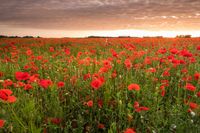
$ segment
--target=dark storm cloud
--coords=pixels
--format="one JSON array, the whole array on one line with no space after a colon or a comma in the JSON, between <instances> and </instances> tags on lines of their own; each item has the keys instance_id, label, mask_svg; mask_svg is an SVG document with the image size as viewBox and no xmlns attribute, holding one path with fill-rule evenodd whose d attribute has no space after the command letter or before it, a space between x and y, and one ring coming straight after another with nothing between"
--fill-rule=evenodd
<instances>
[{"instance_id":1,"label":"dark storm cloud","mask_svg":"<svg viewBox=\"0 0 200 133\"><path fill-rule=\"evenodd\" d=\"M76 30L95 30L128 29L144 29L155 30L162 29L166 30L175 29L189 29L200 30L200 0L133 0L0 0L0 26L5 25L15 27L39 28L42 29L53 29Z\"/></svg>"}]
</instances>

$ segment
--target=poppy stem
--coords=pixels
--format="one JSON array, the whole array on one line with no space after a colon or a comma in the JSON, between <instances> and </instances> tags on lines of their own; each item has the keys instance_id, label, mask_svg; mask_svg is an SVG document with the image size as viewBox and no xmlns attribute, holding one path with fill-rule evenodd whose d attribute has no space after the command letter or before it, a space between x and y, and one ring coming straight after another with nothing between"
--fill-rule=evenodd
<instances>
[{"instance_id":1,"label":"poppy stem","mask_svg":"<svg viewBox=\"0 0 200 133\"><path fill-rule=\"evenodd\" d=\"M10 109L14 116L14 117L25 130L27 129L17 116L13 109L8 102L8 105Z\"/></svg>"}]
</instances>

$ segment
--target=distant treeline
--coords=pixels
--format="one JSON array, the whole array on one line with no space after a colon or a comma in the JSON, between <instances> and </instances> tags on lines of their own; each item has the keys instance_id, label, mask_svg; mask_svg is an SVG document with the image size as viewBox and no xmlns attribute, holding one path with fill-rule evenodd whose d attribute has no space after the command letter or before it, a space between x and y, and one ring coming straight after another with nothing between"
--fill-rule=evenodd
<instances>
[{"instance_id":1,"label":"distant treeline","mask_svg":"<svg viewBox=\"0 0 200 133\"><path fill-rule=\"evenodd\" d=\"M24 37L16 36L10 36L0 35L0 38L42 38L39 36L35 37L31 36L22 36Z\"/></svg>"},{"instance_id":2,"label":"distant treeline","mask_svg":"<svg viewBox=\"0 0 200 133\"><path fill-rule=\"evenodd\" d=\"M105 36L89 36L86 38L165 38L162 36L148 36L138 37L124 36L113 37ZM10 36L0 35L0 38L42 38L39 36L36 37L32 36L22 36L24 37L16 36ZM176 38L191 38L191 35L177 35ZM71 38L69 37L64 37L67 38Z\"/></svg>"},{"instance_id":3,"label":"distant treeline","mask_svg":"<svg viewBox=\"0 0 200 133\"><path fill-rule=\"evenodd\" d=\"M191 35L177 35L176 38L191 38Z\"/></svg>"}]
</instances>

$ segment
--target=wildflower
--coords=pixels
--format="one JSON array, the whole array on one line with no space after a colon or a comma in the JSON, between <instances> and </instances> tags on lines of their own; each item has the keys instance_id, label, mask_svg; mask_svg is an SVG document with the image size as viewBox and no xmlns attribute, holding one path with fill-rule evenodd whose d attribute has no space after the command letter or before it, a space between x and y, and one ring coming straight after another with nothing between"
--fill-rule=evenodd
<instances>
[{"instance_id":1,"label":"wildflower","mask_svg":"<svg viewBox=\"0 0 200 133\"><path fill-rule=\"evenodd\" d=\"M103 84L104 80L103 82L104 79L98 78L94 80L93 80L90 85L91 85L92 88L96 90L100 88Z\"/></svg>"},{"instance_id":2,"label":"wildflower","mask_svg":"<svg viewBox=\"0 0 200 133\"><path fill-rule=\"evenodd\" d=\"M159 52L157 53L164 54L167 52L166 48L162 48L157 51Z\"/></svg>"},{"instance_id":3,"label":"wildflower","mask_svg":"<svg viewBox=\"0 0 200 133\"><path fill-rule=\"evenodd\" d=\"M162 97L164 97L166 92L165 89L162 89L161 94Z\"/></svg>"},{"instance_id":4,"label":"wildflower","mask_svg":"<svg viewBox=\"0 0 200 133\"><path fill-rule=\"evenodd\" d=\"M11 95L13 92L11 90L7 89L1 89L0 92L0 99L6 102L13 103L16 101L16 97L15 96L11 96Z\"/></svg>"},{"instance_id":5,"label":"wildflower","mask_svg":"<svg viewBox=\"0 0 200 133\"><path fill-rule=\"evenodd\" d=\"M54 52L54 47L49 47L49 51L52 52Z\"/></svg>"},{"instance_id":6,"label":"wildflower","mask_svg":"<svg viewBox=\"0 0 200 133\"><path fill-rule=\"evenodd\" d=\"M132 65L131 61L129 60L131 59L126 59L124 62L125 65L128 70L131 69Z\"/></svg>"},{"instance_id":7,"label":"wildflower","mask_svg":"<svg viewBox=\"0 0 200 133\"><path fill-rule=\"evenodd\" d=\"M196 86L195 88L192 84L187 83L185 87L187 90L191 91L195 91L196 90Z\"/></svg>"},{"instance_id":8,"label":"wildflower","mask_svg":"<svg viewBox=\"0 0 200 133\"><path fill-rule=\"evenodd\" d=\"M169 70L168 72L167 70L163 72L162 76L166 76L166 77L170 76Z\"/></svg>"},{"instance_id":9,"label":"wildflower","mask_svg":"<svg viewBox=\"0 0 200 133\"><path fill-rule=\"evenodd\" d=\"M105 125L101 123L99 123L98 126L99 129L104 129L105 127Z\"/></svg>"},{"instance_id":10,"label":"wildflower","mask_svg":"<svg viewBox=\"0 0 200 133\"><path fill-rule=\"evenodd\" d=\"M200 46L197 46L197 50L200 50Z\"/></svg>"},{"instance_id":11,"label":"wildflower","mask_svg":"<svg viewBox=\"0 0 200 133\"><path fill-rule=\"evenodd\" d=\"M68 47L66 50L65 48L65 53L66 55L70 55L70 49Z\"/></svg>"},{"instance_id":12,"label":"wildflower","mask_svg":"<svg viewBox=\"0 0 200 133\"><path fill-rule=\"evenodd\" d=\"M139 104L136 100L134 103L134 108L138 108L139 106Z\"/></svg>"},{"instance_id":13,"label":"wildflower","mask_svg":"<svg viewBox=\"0 0 200 133\"><path fill-rule=\"evenodd\" d=\"M94 106L93 105L93 101L91 100L87 102L87 106L90 107Z\"/></svg>"},{"instance_id":14,"label":"wildflower","mask_svg":"<svg viewBox=\"0 0 200 133\"><path fill-rule=\"evenodd\" d=\"M191 109L196 109L198 106L198 104L191 102L190 101L189 105Z\"/></svg>"},{"instance_id":15,"label":"wildflower","mask_svg":"<svg viewBox=\"0 0 200 133\"><path fill-rule=\"evenodd\" d=\"M63 121L59 118L52 118L51 121L51 123L56 124L54 125L58 125Z\"/></svg>"},{"instance_id":16,"label":"wildflower","mask_svg":"<svg viewBox=\"0 0 200 133\"><path fill-rule=\"evenodd\" d=\"M28 72L16 72L15 75L16 79L19 80L25 80L29 79L30 76Z\"/></svg>"},{"instance_id":17,"label":"wildflower","mask_svg":"<svg viewBox=\"0 0 200 133\"><path fill-rule=\"evenodd\" d=\"M156 72L156 68L150 68L146 71L148 72L155 73Z\"/></svg>"},{"instance_id":18,"label":"wildflower","mask_svg":"<svg viewBox=\"0 0 200 133\"><path fill-rule=\"evenodd\" d=\"M196 73L195 72L194 77L195 80L199 80L200 78L200 73Z\"/></svg>"},{"instance_id":19,"label":"wildflower","mask_svg":"<svg viewBox=\"0 0 200 133\"><path fill-rule=\"evenodd\" d=\"M132 85L131 83L128 87L128 90L134 90L139 91L140 90L140 86L137 84L132 83Z\"/></svg>"},{"instance_id":20,"label":"wildflower","mask_svg":"<svg viewBox=\"0 0 200 133\"><path fill-rule=\"evenodd\" d=\"M177 54L179 51L175 48L174 48L169 51L173 54Z\"/></svg>"},{"instance_id":21,"label":"wildflower","mask_svg":"<svg viewBox=\"0 0 200 133\"><path fill-rule=\"evenodd\" d=\"M57 87L60 88L64 87L65 83L61 81L57 83Z\"/></svg>"},{"instance_id":22,"label":"wildflower","mask_svg":"<svg viewBox=\"0 0 200 133\"><path fill-rule=\"evenodd\" d=\"M29 56L33 54L32 49L31 51L30 49L26 51L26 55Z\"/></svg>"},{"instance_id":23,"label":"wildflower","mask_svg":"<svg viewBox=\"0 0 200 133\"><path fill-rule=\"evenodd\" d=\"M4 126L5 120L0 119L0 128L2 128Z\"/></svg>"},{"instance_id":24,"label":"wildflower","mask_svg":"<svg viewBox=\"0 0 200 133\"><path fill-rule=\"evenodd\" d=\"M40 79L39 85L45 89L47 89L52 83L52 81L48 79L42 79L41 81Z\"/></svg>"},{"instance_id":25,"label":"wildflower","mask_svg":"<svg viewBox=\"0 0 200 133\"><path fill-rule=\"evenodd\" d=\"M3 82L3 87L6 88L9 86L12 86L13 84L13 82L9 79L5 80Z\"/></svg>"},{"instance_id":26,"label":"wildflower","mask_svg":"<svg viewBox=\"0 0 200 133\"><path fill-rule=\"evenodd\" d=\"M128 128L123 132L126 133L137 133L133 130L135 129L129 128Z\"/></svg>"},{"instance_id":27,"label":"wildflower","mask_svg":"<svg viewBox=\"0 0 200 133\"><path fill-rule=\"evenodd\" d=\"M144 111L148 111L149 109L149 108L144 106L140 107L140 104L136 101L135 100L133 107L134 107L136 112Z\"/></svg>"},{"instance_id":28,"label":"wildflower","mask_svg":"<svg viewBox=\"0 0 200 133\"><path fill-rule=\"evenodd\" d=\"M98 103L99 108L102 108L103 106L103 101L104 100L100 99L99 98Z\"/></svg>"},{"instance_id":29,"label":"wildflower","mask_svg":"<svg viewBox=\"0 0 200 133\"><path fill-rule=\"evenodd\" d=\"M86 80L90 78L91 76L91 74L89 72L87 75L86 73L83 77L84 80Z\"/></svg>"},{"instance_id":30,"label":"wildflower","mask_svg":"<svg viewBox=\"0 0 200 133\"><path fill-rule=\"evenodd\" d=\"M25 84L24 86L24 90L29 90L33 89L32 85L30 84Z\"/></svg>"},{"instance_id":31,"label":"wildflower","mask_svg":"<svg viewBox=\"0 0 200 133\"><path fill-rule=\"evenodd\" d=\"M117 77L117 71L115 69L112 73L111 77L113 78L113 79Z\"/></svg>"},{"instance_id":32,"label":"wildflower","mask_svg":"<svg viewBox=\"0 0 200 133\"><path fill-rule=\"evenodd\" d=\"M29 82L37 82L39 79L39 74L35 74L31 76L30 75Z\"/></svg>"},{"instance_id":33,"label":"wildflower","mask_svg":"<svg viewBox=\"0 0 200 133\"><path fill-rule=\"evenodd\" d=\"M198 93L197 91L197 95L196 93L197 97L200 97L200 91Z\"/></svg>"}]
</instances>

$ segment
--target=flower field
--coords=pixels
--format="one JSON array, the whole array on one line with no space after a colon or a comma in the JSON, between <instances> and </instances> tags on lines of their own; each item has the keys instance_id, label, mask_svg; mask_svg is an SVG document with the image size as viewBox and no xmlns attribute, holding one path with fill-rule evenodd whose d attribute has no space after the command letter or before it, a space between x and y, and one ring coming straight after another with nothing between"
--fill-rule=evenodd
<instances>
[{"instance_id":1,"label":"flower field","mask_svg":"<svg viewBox=\"0 0 200 133\"><path fill-rule=\"evenodd\" d=\"M27 133L53 133L57 132L70 133L153 133L181 133L185 132L190 133L200 133L200 38L89 38L75 39L71 38L57 39L33 38L28 39L16 38L10 39L0 39L0 132Z\"/></svg>"}]
</instances>

